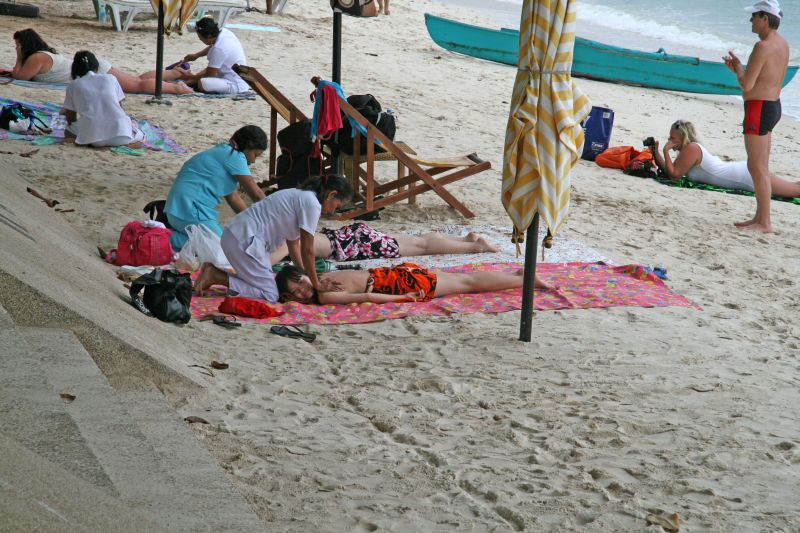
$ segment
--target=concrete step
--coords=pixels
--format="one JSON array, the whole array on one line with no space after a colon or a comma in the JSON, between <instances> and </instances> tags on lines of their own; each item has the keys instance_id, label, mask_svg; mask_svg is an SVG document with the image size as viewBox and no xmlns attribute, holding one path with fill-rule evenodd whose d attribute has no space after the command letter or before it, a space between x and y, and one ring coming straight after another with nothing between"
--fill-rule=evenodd
<instances>
[{"instance_id":1,"label":"concrete step","mask_svg":"<svg viewBox=\"0 0 800 533\"><path fill-rule=\"evenodd\" d=\"M113 484L121 500L136 510L142 511L169 531L261 531L263 526L238 493L214 460L197 440L158 390L121 393L112 388L78 340L71 332L48 329L24 328L23 333L43 364L49 382L56 389L68 390L77 397L69 406L69 411L86 441Z\"/></svg>"},{"instance_id":2,"label":"concrete step","mask_svg":"<svg viewBox=\"0 0 800 533\"><path fill-rule=\"evenodd\" d=\"M265 531L265 526L252 510L216 461L196 437L181 416L175 412L161 393L155 390L143 392L119 392L141 429L162 460L162 464L171 472L177 484L184 492L184 497L191 505L191 512L201 519L208 530L231 532L256 532Z\"/></svg>"},{"instance_id":3,"label":"concrete step","mask_svg":"<svg viewBox=\"0 0 800 533\"><path fill-rule=\"evenodd\" d=\"M79 531L132 533L165 531L142 514L132 511L127 505L79 477L31 451L27 447L0 434L0 531L74 532Z\"/></svg>"},{"instance_id":4,"label":"concrete step","mask_svg":"<svg viewBox=\"0 0 800 533\"><path fill-rule=\"evenodd\" d=\"M169 473L163 469L155 453L115 392L73 333L65 330L37 328L20 328L22 333L39 361L52 388L59 391L67 391L77 397L67 409L84 439L109 478L120 498L134 509L145 513L169 529L178 525L179 508L175 496L175 488Z\"/></svg>"},{"instance_id":5,"label":"concrete step","mask_svg":"<svg viewBox=\"0 0 800 533\"><path fill-rule=\"evenodd\" d=\"M98 487L113 491L113 486L102 467L85 441L73 419L66 411L67 407L47 380L38 358L33 355L30 347L17 329L12 327L0 330L0 402L0 433L15 440L32 451Z\"/></svg>"},{"instance_id":6,"label":"concrete step","mask_svg":"<svg viewBox=\"0 0 800 533\"><path fill-rule=\"evenodd\" d=\"M14 327L14 323L11 317L4 308L0 304L0 330L10 329Z\"/></svg>"}]
</instances>

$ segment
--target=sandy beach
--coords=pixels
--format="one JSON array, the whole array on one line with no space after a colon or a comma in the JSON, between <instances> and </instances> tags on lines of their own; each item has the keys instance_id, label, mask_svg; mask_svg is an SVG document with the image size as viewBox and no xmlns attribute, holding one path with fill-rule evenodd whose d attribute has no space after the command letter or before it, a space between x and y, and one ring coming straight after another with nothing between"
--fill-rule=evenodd
<instances>
[{"instance_id":1,"label":"sandy beach","mask_svg":"<svg viewBox=\"0 0 800 533\"><path fill-rule=\"evenodd\" d=\"M218 460L269 531L662 531L646 523L646 515L679 513L683 531L800 531L800 321L800 243L800 205L773 201L774 236L737 231L732 223L752 216L756 201L751 197L675 188L580 161L573 171L570 215L554 244L581 250L585 260L605 258L617 265L636 263L667 268L669 287L702 307L622 308L536 312L533 343L517 342L520 312L410 318L362 325L314 326L314 344L271 335L267 326L246 323L236 331L193 320L183 328L153 328L153 344L181 347L187 365L214 359L231 364L212 378L198 374L203 390L166 390L173 406L184 416L201 414L210 425L192 425L197 437ZM398 115L397 138L416 148L422 158L478 152L493 168L447 187L477 214L468 221L433 194L387 208L373 225L389 231L469 230L486 227L511 229L499 198L503 144L515 69L447 52L430 41L423 22L424 11L478 24L477 14L428 0L393 2L391 15L369 20L344 19L342 85L347 94L371 93ZM59 214L84 240L77 245L91 255L96 246L113 247L125 222L142 217L143 204L164 197L186 157L226 139L241 125L252 122L268 129L270 108L261 100L174 98L171 107L147 105L145 96L129 96L123 106L133 117L151 119L187 149L187 155L153 152L137 157L66 145L42 146L32 157L11 156L34 148L24 141L2 142L2 173L17 176L74 212ZM744 159L740 105L728 99L577 80L594 105L608 107L617 113L611 144L639 146L648 135L663 140L677 118L693 120L707 149L723 158ZM327 2L291 1L283 14L242 13L233 22L274 26L281 32L234 30L246 49L249 62L310 115L311 76L331 73L331 12ZM97 23L89 0L42 0L39 21L0 16L0 68L14 66L13 31L31 26L67 57L80 49L91 49L125 71L140 72L154 68L155 18L140 16L126 34ZM771 170L786 179L799 181L800 123L784 117L773 134ZM64 92L0 85L0 96L36 102L63 102ZM166 41L166 64L203 47L194 34L190 31ZM258 180L268 177L266 157L251 167Z\"/></svg>"}]
</instances>

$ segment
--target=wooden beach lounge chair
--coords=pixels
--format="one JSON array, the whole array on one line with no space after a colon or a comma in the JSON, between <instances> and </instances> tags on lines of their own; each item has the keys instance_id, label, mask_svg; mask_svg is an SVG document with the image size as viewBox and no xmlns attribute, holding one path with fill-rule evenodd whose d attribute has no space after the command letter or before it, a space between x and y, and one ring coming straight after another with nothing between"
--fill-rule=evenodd
<instances>
[{"instance_id":1,"label":"wooden beach lounge chair","mask_svg":"<svg viewBox=\"0 0 800 533\"><path fill-rule=\"evenodd\" d=\"M98 19L102 19L103 14L108 12L113 26L117 31L127 32L135 16L140 13L147 12L152 12L152 6L149 0L93 0ZM223 27L234 13L248 9L249 5L248 0L199 0L195 12L205 14L212 13L219 26Z\"/></svg>"},{"instance_id":2,"label":"wooden beach lounge chair","mask_svg":"<svg viewBox=\"0 0 800 533\"><path fill-rule=\"evenodd\" d=\"M411 200L418 195L431 190L435 192L452 207L468 218L474 217L473 212L446 189L446 185L491 168L490 162L481 160L476 154L431 161L416 158L416 152L404 143L392 142L344 99L340 98L340 109L367 129L366 154L356 153L352 156L341 154L346 172L353 181L354 190L361 201L352 208L336 217L341 220L353 218L406 199ZM236 65L234 69L270 106L270 131L269 166L270 178L268 185L278 182L274 177L277 154L277 120L278 116L290 124L307 117L254 68ZM380 184L375 178L375 161L397 161L397 178ZM377 155L375 151L375 139L379 139L386 152ZM361 134L357 132L354 145L359 147Z\"/></svg>"}]
</instances>

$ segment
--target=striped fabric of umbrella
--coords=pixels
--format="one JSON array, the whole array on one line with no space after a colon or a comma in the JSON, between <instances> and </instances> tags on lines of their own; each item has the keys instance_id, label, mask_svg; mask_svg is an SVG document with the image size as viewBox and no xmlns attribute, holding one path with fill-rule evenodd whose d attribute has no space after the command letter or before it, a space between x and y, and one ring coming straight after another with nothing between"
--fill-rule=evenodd
<instances>
[{"instance_id":1,"label":"striped fabric of umbrella","mask_svg":"<svg viewBox=\"0 0 800 533\"><path fill-rule=\"evenodd\" d=\"M151 5L155 13L158 14L159 4L163 4L164 12L164 32L168 35L175 31L181 34L184 27L194 12L199 0L150 0Z\"/></svg>"},{"instance_id":2,"label":"striped fabric of umbrella","mask_svg":"<svg viewBox=\"0 0 800 533\"><path fill-rule=\"evenodd\" d=\"M513 91L505 143L502 183L502 202L512 221L518 235L523 234L533 221L534 215L538 212L553 236L567 217L570 194L570 171L580 157L584 135L580 123L590 112L590 104L571 78L576 15L573 0L524 0L521 15L518 70Z\"/></svg>"}]
</instances>

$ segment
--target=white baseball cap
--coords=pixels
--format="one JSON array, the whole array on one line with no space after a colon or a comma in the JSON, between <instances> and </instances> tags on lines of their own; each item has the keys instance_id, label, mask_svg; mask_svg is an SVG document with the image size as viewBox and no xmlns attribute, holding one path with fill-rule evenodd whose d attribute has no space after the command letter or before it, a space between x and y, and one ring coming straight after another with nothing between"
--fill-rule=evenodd
<instances>
[{"instance_id":1,"label":"white baseball cap","mask_svg":"<svg viewBox=\"0 0 800 533\"><path fill-rule=\"evenodd\" d=\"M752 13L763 12L768 13L777 17L780 19L782 16L779 4L777 0L760 0L753 5L745 8L745 11Z\"/></svg>"}]
</instances>

